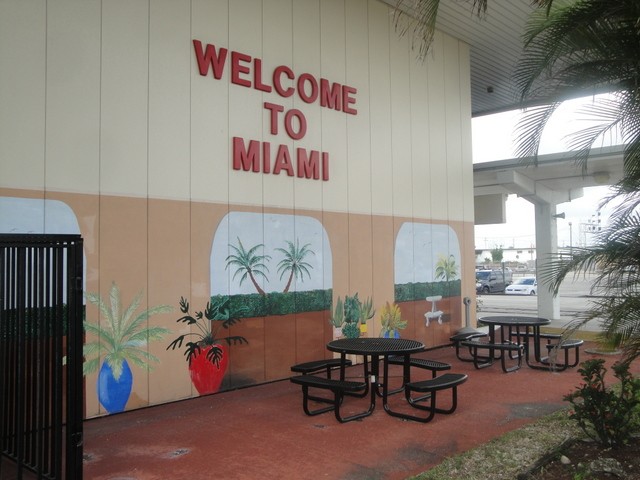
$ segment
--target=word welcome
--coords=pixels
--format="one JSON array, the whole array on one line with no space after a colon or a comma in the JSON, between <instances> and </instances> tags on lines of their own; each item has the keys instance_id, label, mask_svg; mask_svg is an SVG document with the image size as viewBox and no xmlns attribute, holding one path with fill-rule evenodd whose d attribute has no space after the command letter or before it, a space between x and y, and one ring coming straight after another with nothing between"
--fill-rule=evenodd
<instances>
[{"instance_id":1,"label":"word welcome","mask_svg":"<svg viewBox=\"0 0 640 480\"><path fill-rule=\"evenodd\" d=\"M274 92L284 99L297 95L304 103L311 104L317 103L322 107L357 116L356 101L357 88L335 82L306 73L298 75L288 66L278 65L266 79L263 73L262 60L240 52L234 51L208 44L203 48L202 42L194 39L193 44L200 75L207 77L210 71L214 79L220 80L229 64L231 83L268 93ZM270 142L248 141L241 137L232 137L233 152L232 165L235 170L269 173L279 175L283 170L290 176L296 175L301 178L329 181L329 153L296 147L296 162L292 162L292 155L287 145L273 146L273 156ZM281 123L287 135L294 140L301 140L306 135L308 128L306 117L300 109L290 109L286 111L283 105L265 101L263 107L269 112L270 134L278 135Z\"/></svg>"}]
</instances>

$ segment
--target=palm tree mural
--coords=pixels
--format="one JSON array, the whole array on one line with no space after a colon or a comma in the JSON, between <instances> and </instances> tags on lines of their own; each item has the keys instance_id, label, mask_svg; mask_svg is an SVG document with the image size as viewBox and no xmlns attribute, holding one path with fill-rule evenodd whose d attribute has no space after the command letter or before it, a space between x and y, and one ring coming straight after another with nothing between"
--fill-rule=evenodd
<instances>
[{"instance_id":1,"label":"palm tree mural","mask_svg":"<svg viewBox=\"0 0 640 480\"><path fill-rule=\"evenodd\" d=\"M229 255L226 259L226 269L232 266L236 269L232 279L234 279L241 273L240 286L248 277L260 295L266 296L265 292L256 281L256 275L268 281L264 271L269 272L268 268L264 262L272 258L268 255L260 255L256 253L259 249L264 248L264 244L258 244L251 248L247 251L244 247L239 237L237 237L238 243L237 247L233 245L229 244L236 254Z\"/></svg>"},{"instance_id":2,"label":"palm tree mural","mask_svg":"<svg viewBox=\"0 0 640 480\"><path fill-rule=\"evenodd\" d=\"M438 280L442 279L448 282L456 278L458 274L458 268L455 257L452 255L447 256L440 254L438 260L436 264L435 275L435 279Z\"/></svg>"},{"instance_id":3,"label":"palm tree mural","mask_svg":"<svg viewBox=\"0 0 640 480\"><path fill-rule=\"evenodd\" d=\"M285 294L289 291L293 278L303 281L305 272L310 279L311 277L309 270L314 267L303 259L310 254L315 255L315 253L308 248L311 245L308 243L301 247L299 245L299 239L296 239L295 245L290 241L286 240L289 249L279 248L274 249L284 254L284 258L278 263L278 269L281 281L285 274L289 273L289 277L286 285L283 291Z\"/></svg>"}]
</instances>

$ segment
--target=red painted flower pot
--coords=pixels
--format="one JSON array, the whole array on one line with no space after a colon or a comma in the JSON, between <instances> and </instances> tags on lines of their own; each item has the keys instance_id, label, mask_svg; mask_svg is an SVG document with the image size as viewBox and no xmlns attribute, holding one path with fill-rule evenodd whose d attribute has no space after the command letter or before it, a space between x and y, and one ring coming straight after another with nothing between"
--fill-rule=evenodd
<instances>
[{"instance_id":1,"label":"red painted flower pot","mask_svg":"<svg viewBox=\"0 0 640 480\"><path fill-rule=\"evenodd\" d=\"M200 349L200 352L193 357L189 368L191 381L200 395L214 393L218 391L222 382L228 366L229 357L228 350L226 345L217 344L215 345L209 345ZM207 358L207 353L214 347L219 347L222 351L222 356L219 361L219 366Z\"/></svg>"}]
</instances>

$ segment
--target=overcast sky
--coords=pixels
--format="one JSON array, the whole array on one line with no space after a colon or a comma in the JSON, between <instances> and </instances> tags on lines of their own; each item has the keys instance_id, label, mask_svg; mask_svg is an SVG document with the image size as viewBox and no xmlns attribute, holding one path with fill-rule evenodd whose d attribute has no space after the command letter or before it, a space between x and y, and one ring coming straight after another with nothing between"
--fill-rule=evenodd
<instances>
[{"instance_id":1,"label":"overcast sky","mask_svg":"<svg viewBox=\"0 0 640 480\"><path fill-rule=\"evenodd\" d=\"M535 243L534 205L515 195L509 195L506 210L507 224L481 225L475 227L475 248L514 247L529 247ZM609 187L592 187L584 189L584 196L571 202L557 205L556 212L565 212L565 220L558 219L558 246L583 245L592 237L588 232L598 221L605 222L609 215L607 207L598 214L598 205L609 193ZM508 112L500 114L480 117L473 120L473 149L474 163L507 159L515 157L514 133L518 118L519 112ZM580 114L580 106L591 98L565 102L558 110L547 125L540 148L540 154L546 154L560 152L568 150L567 137L571 133L585 128L589 123L584 114ZM604 139L600 146L609 145L617 142L611 139Z\"/></svg>"}]
</instances>

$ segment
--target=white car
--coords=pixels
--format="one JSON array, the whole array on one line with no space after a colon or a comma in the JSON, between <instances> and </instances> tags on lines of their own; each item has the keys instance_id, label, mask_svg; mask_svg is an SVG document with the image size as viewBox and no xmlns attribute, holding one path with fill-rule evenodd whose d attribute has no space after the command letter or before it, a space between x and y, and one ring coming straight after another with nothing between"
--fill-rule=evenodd
<instances>
[{"instance_id":1,"label":"white car","mask_svg":"<svg viewBox=\"0 0 640 480\"><path fill-rule=\"evenodd\" d=\"M536 278L532 277L525 277L517 280L512 284L505 288L505 294L518 295L536 295L537 289L537 283Z\"/></svg>"}]
</instances>

